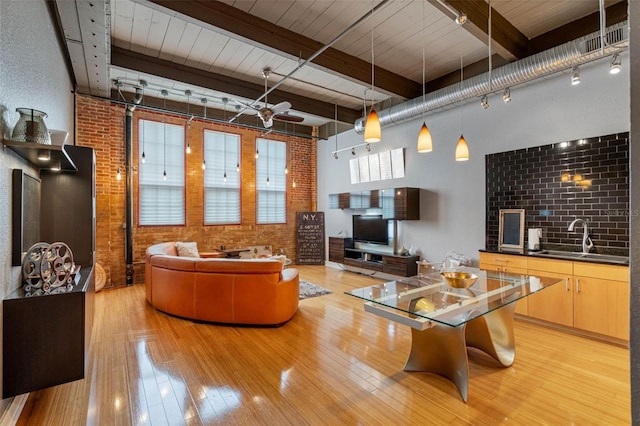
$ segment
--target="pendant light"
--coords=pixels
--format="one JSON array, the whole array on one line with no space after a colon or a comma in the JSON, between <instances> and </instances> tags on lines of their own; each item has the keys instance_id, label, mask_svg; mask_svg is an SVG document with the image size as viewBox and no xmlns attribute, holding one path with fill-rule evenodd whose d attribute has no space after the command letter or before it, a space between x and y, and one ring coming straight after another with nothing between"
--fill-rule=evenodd
<instances>
[{"instance_id":1,"label":"pendant light","mask_svg":"<svg viewBox=\"0 0 640 426\"><path fill-rule=\"evenodd\" d=\"M372 91L372 100L371 109L366 119L364 134L364 141L368 143L376 143L381 141L381 128L378 115L374 108L375 99L374 94L375 69L374 62L374 32L373 18L371 21L371 69ZM372 0L371 6L372 14L374 10Z\"/></svg>"},{"instance_id":2,"label":"pendant light","mask_svg":"<svg viewBox=\"0 0 640 426\"><path fill-rule=\"evenodd\" d=\"M208 98L204 97L200 99L203 105L203 115L206 120L207 116L207 99ZM206 162L204 157L205 153L203 148L203 155L202 170L206 170Z\"/></svg>"},{"instance_id":3,"label":"pendant light","mask_svg":"<svg viewBox=\"0 0 640 426\"><path fill-rule=\"evenodd\" d=\"M167 181L166 164L166 98L168 94L168 91L163 89L161 93L164 97L164 105L163 110L164 108L163 117L163 181Z\"/></svg>"},{"instance_id":4,"label":"pendant light","mask_svg":"<svg viewBox=\"0 0 640 426\"><path fill-rule=\"evenodd\" d=\"M145 132L144 127L145 129L144 120L139 119L138 122L141 126L142 142L142 146L141 163L144 164L146 159L145 152L145 135L144 137ZM140 80L140 85L142 89L142 102L144 102L144 90L148 83L144 80Z\"/></svg>"},{"instance_id":5,"label":"pendant light","mask_svg":"<svg viewBox=\"0 0 640 426\"><path fill-rule=\"evenodd\" d=\"M290 145L291 155L290 161L291 163L292 185L292 188L296 188L296 183L294 175L294 163L293 154L295 151L293 146L293 142L291 142L291 138L290 137L291 147ZM293 125L293 134L295 134L295 122Z\"/></svg>"},{"instance_id":6,"label":"pendant light","mask_svg":"<svg viewBox=\"0 0 640 426\"><path fill-rule=\"evenodd\" d=\"M193 118L194 117L190 117L187 122L187 135L186 140L187 138L186 154L191 154L191 150L190 143L188 135L188 131L190 127L191 122ZM185 94L187 97L187 115L190 116L190 97L192 93L190 90L185 90Z\"/></svg>"},{"instance_id":7,"label":"pendant light","mask_svg":"<svg viewBox=\"0 0 640 426\"><path fill-rule=\"evenodd\" d=\"M455 161L465 161L469 160L469 150L468 145L463 135L463 108L461 105L461 131L462 129L461 135L457 143L455 154ZM461 44L460 49L461 57L460 55L461 69L461 86L463 81L463 71L462 48Z\"/></svg>"},{"instance_id":8,"label":"pendant light","mask_svg":"<svg viewBox=\"0 0 640 426\"><path fill-rule=\"evenodd\" d=\"M267 147L267 172L266 185L268 186L270 185L269 172L269 145L270 145L268 141L266 141Z\"/></svg>"},{"instance_id":9,"label":"pendant light","mask_svg":"<svg viewBox=\"0 0 640 426\"><path fill-rule=\"evenodd\" d=\"M423 109L422 113L423 123L418 136L417 151L421 153L431 152L433 150L431 133L426 124L424 110L426 102L426 89L425 66L425 50L423 44L422 51L422 68L423 104ZM424 32L425 23L424 10L424 0L422 3L422 19L423 23L422 32L422 37L425 41Z\"/></svg>"},{"instance_id":10,"label":"pendant light","mask_svg":"<svg viewBox=\"0 0 640 426\"><path fill-rule=\"evenodd\" d=\"M284 174L287 175L289 173L287 161L287 156L285 156L285 163ZM288 136L287 128L287 124L286 122L284 123L285 127L285 135ZM287 150L288 148L289 142L287 141L285 141L285 146Z\"/></svg>"}]
</instances>

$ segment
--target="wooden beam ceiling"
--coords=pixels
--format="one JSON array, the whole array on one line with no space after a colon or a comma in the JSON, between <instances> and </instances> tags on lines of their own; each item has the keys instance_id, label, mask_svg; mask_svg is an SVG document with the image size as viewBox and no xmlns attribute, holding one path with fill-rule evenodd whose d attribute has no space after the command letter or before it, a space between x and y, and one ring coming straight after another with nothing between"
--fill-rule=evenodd
<instances>
[{"instance_id":1,"label":"wooden beam ceiling","mask_svg":"<svg viewBox=\"0 0 640 426\"><path fill-rule=\"evenodd\" d=\"M194 68L112 46L111 53L111 65L140 72L213 90L248 99L256 99L265 93L262 85L252 83L226 76ZM275 90L269 94L269 101L274 104L284 101L291 102L294 110L326 118L333 119L335 115L335 105L296 94L280 90ZM353 122L362 116L362 111L338 106L338 120L345 122Z\"/></svg>"},{"instance_id":2,"label":"wooden beam ceiling","mask_svg":"<svg viewBox=\"0 0 640 426\"><path fill-rule=\"evenodd\" d=\"M596 12L536 37L530 40L528 48L528 56L532 55L559 45L576 39L600 30L600 12ZM606 26L610 26L627 20L627 11L628 5L626 0L620 2L605 8Z\"/></svg>"},{"instance_id":3,"label":"wooden beam ceiling","mask_svg":"<svg viewBox=\"0 0 640 426\"><path fill-rule=\"evenodd\" d=\"M596 12L543 34L528 41L526 47L526 57L576 39L599 30L600 22L599 13ZM627 1L625 0L606 8L606 25L610 26L627 20ZM452 72L427 82L427 90L430 92L443 88L460 81L460 69ZM488 71L488 60L484 59L463 67L465 79L470 78ZM498 67L506 64L510 62L494 54L492 58L494 67ZM461 1L461 3L467 3L467 1ZM452 1L451 4L457 3ZM468 25L468 21L464 26Z\"/></svg>"},{"instance_id":4,"label":"wooden beam ceiling","mask_svg":"<svg viewBox=\"0 0 640 426\"><path fill-rule=\"evenodd\" d=\"M492 23L492 50L504 58L510 60L520 59L526 56L528 40L526 36L522 33L492 7L491 17ZM454 9L466 15L468 20L462 27L464 29L486 44L488 44L488 34L489 6L485 1L469 0L451 0L446 2ZM439 0L428 0L432 5L440 10L452 19L456 18L449 8L445 7Z\"/></svg>"},{"instance_id":5,"label":"wooden beam ceiling","mask_svg":"<svg viewBox=\"0 0 640 426\"><path fill-rule=\"evenodd\" d=\"M150 3L156 4L175 13L181 14L195 21L202 22L240 37L247 39L271 49L287 54L292 58L308 58L323 47L323 44L307 37L276 25L259 17L247 13L219 1L212 0L188 1L164 0L149 0ZM311 62L335 73L344 76L368 85L371 81L371 64L354 56L345 53L334 48L329 48ZM405 77L376 66L375 70L376 88L408 100L421 95L421 85Z\"/></svg>"}]
</instances>

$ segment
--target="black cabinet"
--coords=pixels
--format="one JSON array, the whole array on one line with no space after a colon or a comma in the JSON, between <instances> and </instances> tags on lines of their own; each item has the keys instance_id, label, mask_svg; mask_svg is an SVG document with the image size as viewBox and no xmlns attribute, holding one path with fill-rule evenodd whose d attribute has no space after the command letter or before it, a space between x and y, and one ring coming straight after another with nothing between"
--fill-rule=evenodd
<instances>
[{"instance_id":1,"label":"black cabinet","mask_svg":"<svg viewBox=\"0 0 640 426\"><path fill-rule=\"evenodd\" d=\"M362 209L379 208L382 212L383 218L399 220L419 220L420 216L420 188L415 188L401 187L367 191L360 191L347 193L333 194L329 194L329 208L352 209Z\"/></svg>"},{"instance_id":2,"label":"black cabinet","mask_svg":"<svg viewBox=\"0 0 640 426\"><path fill-rule=\"evenodd\" d=\"M66 146L64 152L78 171L51 171L42 169L40 175L40 241L51 243L64 242L71 248L75 264L80 266L75 286L70 290L59 288L45 294L36 295L26 294L22 286L3 299L3 398L83 378L86 371L93 320L95 287L94 266L95 236L95 156L92 148L73 146Z\"/></svg>"},{"instance_id":3,"label":"black cabinet","mask_svg":"<svg viewBox=\"0 0 640 426\"><path fill-rule=\"evenodd\" d=\"M81 269L76 284L72 290L60 293L35 296L26 295L22 287L3 299L3 398L9 397L84 378L86 372L94 313L95 280L93 269L90 265Z\"/></svg>"},{"instance_id":4,"label":"black cabinet","mask_svg":"<svg viewBox=\"0 0 640 426\"><path fill-rule=\"evenodd\" d=\"M346 265L395 275L408 277L417 275L417 262L420 260L420 256L403 256L395 255L364 249L354 248L353 240L349 238L329 237L329 260Z\"/></svg>"}]
</instances>

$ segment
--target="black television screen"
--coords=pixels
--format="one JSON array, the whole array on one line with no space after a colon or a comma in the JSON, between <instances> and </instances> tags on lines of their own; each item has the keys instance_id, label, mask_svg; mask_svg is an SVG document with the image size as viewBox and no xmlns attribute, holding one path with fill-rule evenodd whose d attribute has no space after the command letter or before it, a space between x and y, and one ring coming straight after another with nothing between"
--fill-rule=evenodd
<instances>
[{"instance_id":1,"label":"black television screen","mask_svg":"<svg viewBox=\"0 0 640 426\"><path fill-rule=\"evenodd\" d=\"M353 215L353 237L354 241L381 244L388 244L388 220L382 218L382 215Z\"/></svg>"}]
</instances>

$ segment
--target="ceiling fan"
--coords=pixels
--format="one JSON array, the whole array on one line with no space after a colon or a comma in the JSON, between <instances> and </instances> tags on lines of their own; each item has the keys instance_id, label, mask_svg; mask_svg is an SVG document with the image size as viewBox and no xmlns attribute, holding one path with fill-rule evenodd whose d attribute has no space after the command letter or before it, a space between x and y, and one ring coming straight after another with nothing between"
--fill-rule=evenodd
<instances>
[{"instance_id":1,"label":"ceiling fan","mask_svg":"<svg viewBox=\"0 0 640 426\"><path fill-rule=\"evenodd\" d=\"M302 122L305 118L289 114L289 111L292 106L290 102L286 101L281 102L271 107L268 106L267 97L268 89L267 82L270 72L270 68L266 68L261 71L264 78L265 93L264 97L265 99L263 108L255 105L241 102L236 100L239 103L251 109L255 110L262 121L265 128L269 128L273 126L273 119L277 120L293 122Z\"/></svg>"}]
</instances>

